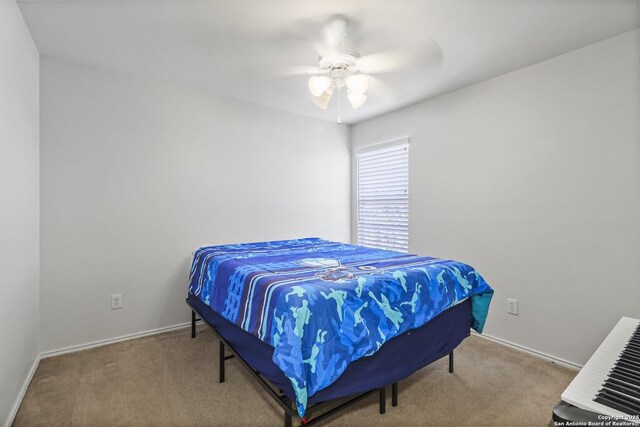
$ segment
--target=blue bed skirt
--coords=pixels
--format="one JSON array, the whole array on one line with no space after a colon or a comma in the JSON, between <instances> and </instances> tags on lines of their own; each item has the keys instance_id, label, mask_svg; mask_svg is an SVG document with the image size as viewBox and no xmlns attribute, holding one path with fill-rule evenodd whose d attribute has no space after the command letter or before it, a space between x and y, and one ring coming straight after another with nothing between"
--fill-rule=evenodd
<instances>
[{"instance_id":1,"label":"blue bed skirt","mask_svg":"<svg viewBox=\"0 0 640 427\"><path fill-rule=\"evenodd\" d=\"M308 404L317 403L362 393L402 380L421 368L448 354L454 349L469 335L472 321L470 301L468 299L443 312L420 328L409 331L390 340L371 356L362 358L350 364L346 370L333 384L309 397ZM192 308L216 330L250 366L282 391L289 398L295 402L295 395L291 382L272 360L274 348L219 315L195 296L189 294L188 301Z\"/></svg>"}]
</instances>

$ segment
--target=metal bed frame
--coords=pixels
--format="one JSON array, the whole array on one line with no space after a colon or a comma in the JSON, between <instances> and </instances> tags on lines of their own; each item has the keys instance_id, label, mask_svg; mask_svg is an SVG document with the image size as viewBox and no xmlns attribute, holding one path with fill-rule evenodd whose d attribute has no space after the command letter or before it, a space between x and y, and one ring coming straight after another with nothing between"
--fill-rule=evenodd
<instances>
[{"instance_id":1,"label":"metal bed frame","mask_svg":"<svg viewBox=\"0 0 640 427\"><path fill-rule=\"evenodd\" d=\"M298 417L298 413L294 403L283 392L272 385L247 363L206 319L196 317L197 310L186 299L186 303L191 309L191 338L196 338L196 322L201 321L210 327L219 340L219 363L218 367L219 383L223 383L225 379L225 361L231 359L237 359L257 381L260 385L284 411L284 427L292 427L293 417ZM336 406L335 401L340 399L331 400L317 403L307 407L307 413L327 410L312 418L301 417L301 426L311 426L350 406L374 393L379 392L379 413L383 415L386 411L386 386L378 389L374 389L361 394L346 398L348 400ZM398 382L392 383L392 406L396 407L398 403ZM454 373L454 355L453 350L448 354L449 360L449 372ZM232 354L225 354L225 346Z\"/></svg>"}]
</instances>

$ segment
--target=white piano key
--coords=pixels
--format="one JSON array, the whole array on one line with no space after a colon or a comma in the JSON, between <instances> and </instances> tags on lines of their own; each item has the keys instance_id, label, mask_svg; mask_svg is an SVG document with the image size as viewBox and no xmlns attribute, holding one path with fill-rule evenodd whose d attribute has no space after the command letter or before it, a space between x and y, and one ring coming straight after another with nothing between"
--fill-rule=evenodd
<instances>
[{"instance_id":1,"label":"white piano key","mask_svg":"<svg viewBox=\"0 0 640 427\"><path fill-rule=\"evenodd\" d=\"M640 324L640 320L623 317L605 339L567 388L562 394L562 400L579 408L614 417L627 418L627 414L593 401L628 342L630 337ZM628 420L640 425L640 420Z\"/></svg>"}]
</instances>

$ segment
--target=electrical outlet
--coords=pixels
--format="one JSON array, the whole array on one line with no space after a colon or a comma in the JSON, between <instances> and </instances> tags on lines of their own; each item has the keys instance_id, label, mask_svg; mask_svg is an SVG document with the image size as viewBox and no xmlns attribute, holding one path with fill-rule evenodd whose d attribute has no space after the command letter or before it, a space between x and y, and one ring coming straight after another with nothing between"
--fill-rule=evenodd
<instances>
[{"instance_id":1,"label":"electrical outlet","mask_svg":"<svg viewBox=\"0 0 640 427\"><path fill-rule=\"evenodd\" d=\"M111 296L111 308L112 310L116 309L120 309L123 308L123 299L122 294L114 294L112 295Z\"/></svg>"},{"instance_id":2,"label":"electrical outlet","mask_svg":"<svg viewBox=\"0 0 640 427\"><path fill-rule=\"evenodd\" d=\"M518 300L509 298L507 300L507 311L509 314L518 315Z\"/></svg>"}]
</instances>

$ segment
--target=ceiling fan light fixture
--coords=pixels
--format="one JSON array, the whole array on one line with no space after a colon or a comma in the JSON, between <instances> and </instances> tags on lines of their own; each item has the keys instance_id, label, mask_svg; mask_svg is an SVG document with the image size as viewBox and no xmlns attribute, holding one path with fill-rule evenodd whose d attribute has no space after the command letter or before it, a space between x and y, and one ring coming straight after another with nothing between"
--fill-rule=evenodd
<instances>
[{"instance_id":1,"label":"ceiling fan light fixture","mask_svg":"<svg viewBox=\"0 0 640 427\"><path fill-rule=\"evenodd\" d=\"M329 88L331 84L331 79L327 76L311 76L308 83L309 89L311 93L314 97L321 97Z\"/></svg>"},{"instance_id":2,"label":"ceiling fan light fixture","mask_svg":"<svg viewBox=\"0 0 640 427\"><path fill-rule=\"evenodd\" d=\"M320 108L324 110L326 110L331 99L332 98L333 90L329 87L328 89L323 92L320 96L314 96L313 99L314 103Z\"/></svg>"},{"instance_id":3,"label":"ceiling fan light fixture","mask_svg":"<svg viewBox=\"0 0 640 427\"><path fill-rule=\"evenodd\" d=\"M358 93L351 90L349 90L348 94L348 98L351 104L353 109L356 109L363 105L367 98L367 96L362 93Z\"/></svg>"},{"instance_id":4,"label":"ceiling fan light fixture","mask_svg":"<svg viewBox=\"0 0 640 427\"><path fill-rule=\"evenodd\" d=\"M354 75L351 75L346 78L346 85L352 93L360 94L364 94L368 87L368 77L363 74L358 74Z\"/></svg>"}]
</instances>

